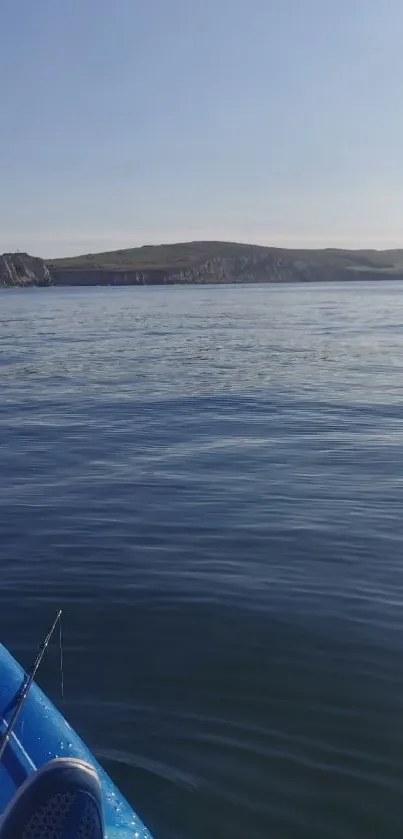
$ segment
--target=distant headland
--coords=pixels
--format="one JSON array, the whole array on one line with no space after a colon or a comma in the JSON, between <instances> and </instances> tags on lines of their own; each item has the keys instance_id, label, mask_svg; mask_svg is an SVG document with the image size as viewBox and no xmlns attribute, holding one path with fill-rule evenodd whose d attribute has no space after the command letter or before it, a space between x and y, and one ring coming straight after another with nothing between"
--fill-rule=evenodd
<instances>
[{"instance_id":1,"label":"distant headland","mask_svg":"<svg viewBox=\"0 0 403 839\"><path fill-rule=\"evenodd\" d=\"M147 246L68 258L45 260L20 252L3 254L0 258L0 287L28 286L171 285L178 284L273 283L335 281L403 279L403 250L353 250L331 249L311 250L287 249L226 242L203 241L178 244Z\"/></svg>"}]
</instances>

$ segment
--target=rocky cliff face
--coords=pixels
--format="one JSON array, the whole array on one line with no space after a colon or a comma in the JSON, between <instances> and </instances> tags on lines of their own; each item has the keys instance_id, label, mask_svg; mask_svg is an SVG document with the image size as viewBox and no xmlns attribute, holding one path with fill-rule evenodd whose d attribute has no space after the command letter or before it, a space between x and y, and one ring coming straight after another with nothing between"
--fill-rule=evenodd
<instances>
[{"instance_id":1,"label":"rocky cliff face","mask_svg":"<svg viewBox=\"0 0 403 839\"><path fill-rule=\"evenodd\" d=\"M199 264L179 270L166 268L135 270L127 270L106 268L61 267L49 265L54 285L67 286L85 286L142 285L265 283L314 282L325 281L378 280L390 278L390 274L378 270L362 269L358 273L349 266L324 263L319 265L313 261L288 258L266 253L262 255L238 257L234 258L218 257L206 260Z\"/></svg>"},{"instance_id":2,"label":"rocky cliff face","mask_svg":"<svg viewBox=\"0 0 403 839\"><path fill-rule=\"evenodd\" d=\"M134 271L112 270L107 268L103 269L83 269L57 268L50 266L51 273L53 284L59 286L95 286L130 285L148 285L163 284L167 281L165 273L159 270L151 271Z\"/></svg>"},{"instance_id":3,"label":"rocky cliff face","mask_svg":"<svg viewBox=\"0 0 403 839\"><path fill-rule=\"evenodd\" d=\"M255 256L244 256L233 258L213 258L200 265L169 274L164 281L168 283L231 283L282 282L303 280L308 279L309 267L292 263L287 265L281 258L276 258L271 254L260 254Z\"/></svg>"},{"instance_id":4,"label":"rocky cliff face","mask_svg":"<svg viewBox=\"0 0 403 839\"><path fill-rule=\"evenodd\" d=\"M262 254L236 257L217 257L203 261L199 264L179 270L170 268L134 270L112 270L108 268L60 268L54 265L50 266L54 285L139 285L225 283L255 283L304 282L322 279L351 279L345 272L337 271L327 272L327 277L323 276L324 268L318 272L317 267L306 262L284 259L267 252Z\"/></svg>"},{"instance_id":5,"label":"rocky cliff face","mask_svg":"<svg viewBox=\"0 0 403 839\"><path fill-rule=\"evenodd\" d=\"M52 280L50 272L44 261L39 258L33 257L25 253L11 253L0 256L0 286L4 287L23 286L47 286L51 284Z\"/></svg>"}]
</instances>

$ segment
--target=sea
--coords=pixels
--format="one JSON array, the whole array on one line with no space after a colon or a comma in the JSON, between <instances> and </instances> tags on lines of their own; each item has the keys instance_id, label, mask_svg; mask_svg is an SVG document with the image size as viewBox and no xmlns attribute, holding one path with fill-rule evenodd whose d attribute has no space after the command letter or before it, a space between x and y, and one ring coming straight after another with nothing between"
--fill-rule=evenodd
<instances>
[{"instance_id":1,"label":"sea","mask_svg":"<svg viewBox=\"0 0 403 839\"><path fill-rule=\"evenodd\" d=\"M45 657L37 679L95 754L158 839L393 839L403 832L403 283L402 282L232 286L13 289L0 291L0 638L27 668L58 607L63 610L64 698L61 694L58 645L55 640Z\"/></svg>"}]
</instances>

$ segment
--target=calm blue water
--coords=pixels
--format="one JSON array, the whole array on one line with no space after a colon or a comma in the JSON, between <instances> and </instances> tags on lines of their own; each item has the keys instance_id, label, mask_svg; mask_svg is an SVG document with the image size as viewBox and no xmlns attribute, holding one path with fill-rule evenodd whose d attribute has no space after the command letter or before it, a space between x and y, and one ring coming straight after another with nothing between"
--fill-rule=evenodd
<instances>
[{"instance_id":1,"label":"calm blue water","mask_svg":"<svg viewBox=\"0 0 403 839\"><path fill-rule=\"evenodd\" d=\"M0 433L1 637L27 665L57 606L65 608L65 702L60 701L56 649L47 658L39 680L90 745L159 839L365 839L402 836L403 814L403 284L164 288L3 291L0 295Z\"/></svg>"}]
</instances>

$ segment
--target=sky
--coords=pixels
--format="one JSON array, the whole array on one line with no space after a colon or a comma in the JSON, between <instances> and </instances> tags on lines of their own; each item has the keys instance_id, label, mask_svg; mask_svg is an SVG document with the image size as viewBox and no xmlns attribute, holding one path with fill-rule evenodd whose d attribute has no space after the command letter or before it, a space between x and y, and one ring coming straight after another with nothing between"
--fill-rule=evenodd
<instances>
[{"instance_id":1,"label":"sky","mask_svg":"<svg viewBox=\"0 0 403 839\"><path fill-rule=\"evenodd\" d=\"M0 0L2 39L0 55L0 252L20 249L46 258L156 243L208 239L221 239L287 247L403 247L403 0Z\"/></svg>"}]
</instances>

